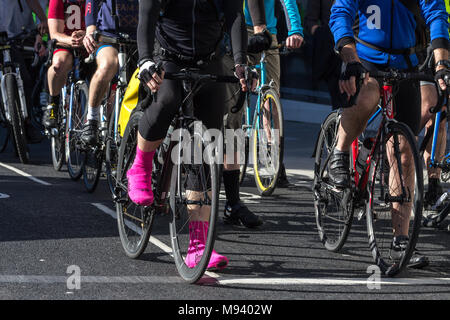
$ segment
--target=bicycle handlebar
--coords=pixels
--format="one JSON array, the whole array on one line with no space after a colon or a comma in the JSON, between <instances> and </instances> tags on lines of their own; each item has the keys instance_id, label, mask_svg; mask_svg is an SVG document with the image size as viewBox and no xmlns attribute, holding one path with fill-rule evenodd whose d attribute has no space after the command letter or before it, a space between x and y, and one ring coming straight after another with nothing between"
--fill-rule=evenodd
<instances>
[{"instance_id":1,"label":"bicycle handlebar","mask_svg":"<svg viewBox=\"0 0 450 320\"><path fill-rule=\"evenodd\" d=\"M424 81L431 82L435 83L435 80L433 76L425 73L419 72L420 73L408 72L403 72L396 70L391 70L387 71L381 71L369 72L370 77L380 79L393 81L410 80Z\"/></svg>"},{"instance_id":2,"label":"bicycle handlebar","mask_svg":"<svg viewBox=\"0 0 450 320\"><path fill-rule=\"evenodd\" d=\"M383 71L369 72L370 77L379 79L395 81L408 80L425 81L434 83L438 91L438 101L436 106L430 108L429 111L431 113L436 113L441 109L444 104L446 100L448 100L449 91L448 87L445 92L443 92L433 76L422 72L415 73L413 72L403 72L396 70L391 70L387 71Z\"/></svg>"},{"instance_id":3,"label":"bicycle handlebar","mask_svg":"<svg viewBox=\"0 0 450 320\"><path fill-rule=\"evenodd\" d=\"M97 42L100 42L108 44L129 45L136 45L138 41L131 39L129 35L122 33L118 33L118 37L110 36L104 34L99 31L95 30L92 35L93 39Z\"/></svg>"}]
</instances>

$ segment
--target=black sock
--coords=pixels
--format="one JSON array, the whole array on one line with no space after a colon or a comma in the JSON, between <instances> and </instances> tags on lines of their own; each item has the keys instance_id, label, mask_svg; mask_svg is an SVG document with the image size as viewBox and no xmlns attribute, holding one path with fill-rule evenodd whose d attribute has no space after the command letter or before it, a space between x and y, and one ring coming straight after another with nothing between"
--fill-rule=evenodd
<instances>
[{"instance_id":1,"label":"black sock","mask_svg":"<svg viewBox=\"0 0 450 320\"><path fill-rule=\"evenodd\" d=\"M223 173L223 179L225 190L228 205L233 206L239 202L240 201L239 192L240 187L239 184L239 180L240 170L224 170Z\"/></svg>"},{"instance_id":2,"label":"black sock","mask_svg":"<svg viewBox=\"0 0 450 320\"><path fill-rule=\"evenodd\" d=\"M59 104L60 96L61 95L53 96L50 95L49 100L49 104L52 105L57 105Z\"/></svg>"}]
</instances>

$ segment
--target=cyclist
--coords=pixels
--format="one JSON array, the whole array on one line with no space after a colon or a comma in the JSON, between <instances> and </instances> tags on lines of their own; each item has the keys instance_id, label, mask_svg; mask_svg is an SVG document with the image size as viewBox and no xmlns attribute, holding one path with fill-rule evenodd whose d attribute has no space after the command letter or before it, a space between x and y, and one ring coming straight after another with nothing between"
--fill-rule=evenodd
<instances>
[{"instance_id":1,"label":"cyclist","mask_svg":"<svg viewBox=\"0 0 450 320\"><path fill-rule=\"evenodd\" d=\"M49 7L48 20L50 35L51 39L56 39L59 45L53 52L52 64L47 72L49 91L49 104L44 113L43 120L43 125L48 128L54 128L57 124L56 122L61 90L66 82L68 74L72 68L73 62L73 52L68 48L78 48L83 47L83 41L85 33L85 24L84 20L85 4L85 0L50 0Z\"/></svg>"},{"instance_id":2,"label":"cyclist","mask_svg":"<svg viewBox=\"0 0 450 320\"><path fill-rule=\"evenodd\" d=\"M245 2L244 11L249 38L248 42L250 51L259 53L249 54L249 62L253 64L259 63L262 51L267 50L266 63L267 79L274 79L275 90L279 93L280 71L280 62L278 49L268 49L277 46L276 28L277 22L275 15L275 0L249 0ZM230 164L225 160L223 175L223 179L227 201L225 205L224 214L224 219L225 223L238 225L242 224L249 228L257 227L263 224L262 219L249 210L241 201L239 194L239 183L240 167L238 163ZM286 40L286 47L294 49L300 47L303 41L303 30L297 5L295 0L280 0L285 9L286 18L288 29L288 37ZM225 128L236 130L242 128L242 116L243 108L240 112L234 113L228 112L225 121ZM285 172L284 165L282 165L282 172L277 183L278 186L285 186L288 184ZM231 69L233 61L226 56L225 61L227 65L227 69ZM228 95L232 94L235 90L233 85L228 85L229 91ZM230 101L229 106L231 108L235 101ZM237 159L236 151L233 159Z\"/></svg>"},{"instance_id":3,"label":"cyclist","mask_svg":"<svg viewBox=\"0 0 450 320\"><path fill-rule=\"evenodd\" d=\"M181 102L181 81L164 80L164 72L158 73L154 63L161 62L165 72L175 72L187 67L196 67L209 74L224 74L224 67L217 54L224 30L230 35L233 51L236 75L240 80L243 90L247 90L245 75L247 69L246 62L247 37L242 10L242 1L218 0L188 0L166 1L160 16L161 2L157 0L140 1L138 36L140 79L154 92L158 92L157 99L147 108L139 124L138 144L134 162L127 174L129 198L138 205L149 205L154 201L151 185L152 161L155 151L162 141ZM208 129L222 129L225 104L224 84L209 84L201 89L195 97L196 115ZM213 251L207 268L223 268L229 263L227 258ZM209 229L208 221L190 221L189 230L197 228ZM196 265L190 249L185 261L189 267ZM210 216L210 206L203 205L200 210L201 216ZM191 190L195 190L196 181L191 181ZM200 238L198 245L205 246Z\"/></svg>"},{"instance_id":4,"label":"cyclist","mask_svg":"<svg viewBox=\"0 0 450 320\"><path fill-rule=\"evenodd\" d=\"M13 37L18 35L27 29L32 30L37 28L42 34L48 31L47 18L38 0L16 1L4 0L0 0L0 5L2 9L0 11L0 32L7 31L8 37ZM30 62L26 60L22 52L18 50L13 50L12 55L12 60L20 65L20 74L24 84L25 95L27 106L28 114L31 114L31 90L33 87L33 81L30 75ZM34 127L28 117L25 121L26 136L29 143L38 143L42 141L43 137L38 129ZM37 26L33 19L32 12L36 13L39 19ZM39 35L34 39L29 39L34 41L35 48L40 41Z\"/></svg>"},{"instance_id":5,"label":"cyclist","mask_svg":"<svg viewBox=\"0 0 450 320\"><path fill-rule=\"evenodd\" d=\"M350 186L349 163L349 151L352 141L362 133L370 116L375 110L380 98L380 85L374 78L370 78L370 72L391 67L396 69L414 71L418 63L417 56L410 50L416 45L415 30L416 24L413 13L403 5L403 0L389 2L378 0L363 1L345 0L335 0L330 19L330 27L335 39L336 47L343 61L341 77L339 84L341 93L347 96L349 104L343 111L338 133L337 144L329 160L329 178L336 187L344 188ZM448 60L448 28L447 15L443 0L420 1L420 9L429 28L436 64L436 77L442 89L447 88L443 78L450 73L447 67L439 62ZM396 119L408 125L416 136L420 131L420 97L419 84L413 80L400 83L396 89L398 93L393 97L396 108ZM391 258L400 260L409 240L407 236L409 224L402 221L401 216L410 214L410 203L403 204L393 203L392 215L394 230L394 236L391 247ZM421 267L428 264L427 258L416 254L411 260L411 266ZM357 14L359 15L359 33L357 38L352 28ZM410 190L414 190L414 180L406 179L405 184ZM401 158L402 166L406 166L413 160L406 156ZM359 94L357 95L357 80L364 78ZM352 101L357 96L356 103L352 105Z\"/></svg>"},{"instance_id":6,"label":"cyclist","mask_svg":"<svg viewBox=\"0 0 450 320\"><path fill-rule=\"evenodd\" d=\"M424 161L427 167L428 181L428 188L424 198L424 203L426 207L432 207L443 193L443 190L440 181L441 168L430 168L432 140L431 138L424 152ZM426 131L431 130L435 122L435 116L429 112L430 108L436 106L438 99L438 94L434 85L434 83L425 82L421 82L421 94L422 112L421 129L425 127ZM439 125L439 131L437 139L435 159L437 161L441 161L446 148L447 131L446 129L446 121L441 121ZM424 50L421 54L420 64L424 63L429 48ZM447 13L450 14L450 0L445 0ZM432 74L433 70L427 67L425 71Z\"/></svg>"},{"instance_id":7,"label":"cyclist","mask_svg":"<svg viewBox=\"0 0 450 320\"><path fill-rule=\"evenodd\" d=\"M95 145L98 141L98 126L100 119L100 105L103 99L111 81L118 71L119 65L117 48L108 44L104 45L95 41L92 35L97 29L106 35L116 37L119 32L125 33L136 40L136 29L138 16L139 0L109 0L105 1L97 0L86 0L86 14L85 18L86 26L86 34L83 40L84 46L89 54L95 54L97 68L90 82L87 121L84 125L82 130L81 139L86 145ZM114 6L117 12L112 11Z\"/></svg>"}]
</instances>

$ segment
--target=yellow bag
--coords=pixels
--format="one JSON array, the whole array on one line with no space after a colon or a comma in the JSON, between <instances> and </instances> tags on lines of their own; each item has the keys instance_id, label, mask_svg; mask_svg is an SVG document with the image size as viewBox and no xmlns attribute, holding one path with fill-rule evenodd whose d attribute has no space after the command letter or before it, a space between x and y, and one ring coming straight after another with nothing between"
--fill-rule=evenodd
<instances>
[{"instance_id":1,"label":"yellow bag","mask_svg":"<svg viewBox=\"0 0 450 320\"><path fill-rule=\"evenodd\" d=\"M139 67L133 74L131 78L127 88L125 92L121 107L119 118L118 127L119 134L123 137L124 132L130 117L131 113L138 103L140 81L137 77L139 72Z\"/></svg>"}]
</instances>

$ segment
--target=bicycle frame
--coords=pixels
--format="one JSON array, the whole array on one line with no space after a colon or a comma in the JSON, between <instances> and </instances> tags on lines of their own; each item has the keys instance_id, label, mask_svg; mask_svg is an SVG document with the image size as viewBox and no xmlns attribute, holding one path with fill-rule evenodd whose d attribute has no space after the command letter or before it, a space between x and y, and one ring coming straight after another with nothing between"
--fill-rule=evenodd
<instances>
[{"instance_id":1,"label":"bicycle frame","mask_svg":"<svg viewBox=\"0 0 450 320\"><path fill-rule=\"evenodd\" d=\"M355 185L360 192L366 189L370 171L371 167L371 160L376 148L380 147L382 148L386 147L382 145L379 147L380 141L383 141L384 132L383 129L386 122L390 120L394 119L393 89L392 84L384 83L380 91L381 95L381 104L376 111L370 118L367 125L370 125L381 113L382 117L382 122L379 127L376 136L375 141L370 152L367 160L366 161L367 167L360 178L356 168L356 162L358 158L359 154L359 142L358 138L354 140L351 147L352 153L352 165L354 173L354 179Z\"/></svg>"}]
</instances>

